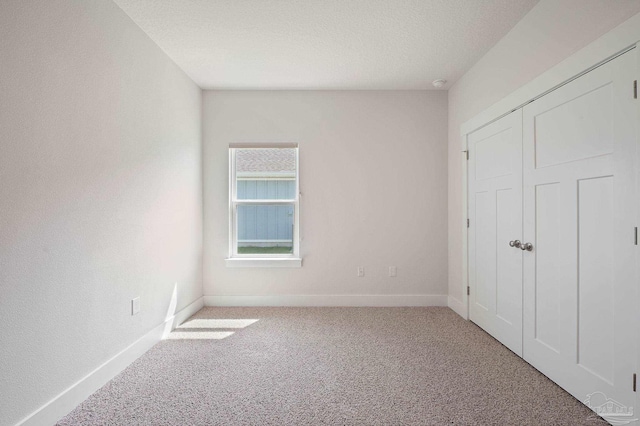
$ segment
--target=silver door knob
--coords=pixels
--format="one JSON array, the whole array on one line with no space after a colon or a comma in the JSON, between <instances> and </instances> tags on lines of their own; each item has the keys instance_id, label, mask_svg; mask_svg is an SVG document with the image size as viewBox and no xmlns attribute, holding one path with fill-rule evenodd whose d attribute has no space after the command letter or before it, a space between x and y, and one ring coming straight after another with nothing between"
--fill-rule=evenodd
<instances>
[{"instance_id":1,"label":"silver door knob","mask_svg":"<svg viewBox=\"0 0 640 426\"><path fill-rule=\"evenodd\" d=\"M521 248L521 242L518 240L513 240L515 241L510 241L509 244L510 247Z\"/></svg>"},{"instance_id":2,"label":"silver door knob","mask_svg":"<svg viewBox=\"0 0 640 426\"><path fill-rule=\"evenodd\" d=\"M524 251L529 251L529 252L533 250L533 245L530 243L523 243L520 248Z\"/></svg>"}]
</instances>

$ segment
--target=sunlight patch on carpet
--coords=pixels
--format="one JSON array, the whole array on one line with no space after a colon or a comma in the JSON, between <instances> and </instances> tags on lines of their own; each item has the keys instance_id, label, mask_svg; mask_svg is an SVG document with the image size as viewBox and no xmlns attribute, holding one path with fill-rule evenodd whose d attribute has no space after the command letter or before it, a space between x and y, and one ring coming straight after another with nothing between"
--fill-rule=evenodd
<instances>
[{"instance_id":1,"label":"sunlight patch on carpet","mask_svg":"<svg viewBox=\"0 0 640 426\"><path fill-rule=\"evenodd\" d=\"M234 334L234 332L224 331L191 331L187 332L179 331L175 331L168 335L167 339L170 340L220 340L230 336Z\"/></svg>"},{"instance_id":2,"label":"sunlight patch on carpet","mask_svg":"<svg viewBox=\"0 0 640 426\"><path fill-rule=\"evenodd\" d=\"M192 319L180 325L178 328L194 328L217 329L242 329L260 320L256 319Z\"/></svg>"}]
</instances>

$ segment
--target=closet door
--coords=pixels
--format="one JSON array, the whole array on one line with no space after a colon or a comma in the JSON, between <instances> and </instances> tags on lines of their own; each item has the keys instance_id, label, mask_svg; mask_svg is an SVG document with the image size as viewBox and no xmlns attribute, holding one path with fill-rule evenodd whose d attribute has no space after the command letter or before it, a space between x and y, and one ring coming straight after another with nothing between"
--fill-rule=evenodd
<instances>
[{"instance_id":1,"label":"closet door","mask_svg":"<svg viewBox=\"0 0 640 426\"><path fill-rule=\"evenodd\" d=\"M468 177L469 211L470 226L469 231L469 253L470 319L516 353L522 356L522 252L515 241L522 238L522 112L519 110L469 135L468 139L469 159Z\"/></svg>"},{"instance_id":2,"label":"closet door","mask_svg":"<svg viewBox=\"0 0 640 426\"><path fill-rule=\"evenodd\" d=\"M628 407L633 406L632 374L636 371L637 286L634 235L636 208L635 178L637 101L632 98L636 51L632 50L526 106L523 111L524 157L524 243L532 243L532 251L524 251L524 359L583 402L595 391Z\"/></svg>"}]
</instances>

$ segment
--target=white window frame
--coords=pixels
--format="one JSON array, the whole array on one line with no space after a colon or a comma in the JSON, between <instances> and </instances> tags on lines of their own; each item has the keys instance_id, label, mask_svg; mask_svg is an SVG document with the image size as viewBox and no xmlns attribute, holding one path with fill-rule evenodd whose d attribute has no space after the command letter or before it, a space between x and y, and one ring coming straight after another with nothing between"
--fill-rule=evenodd
<instances>
[{"instance_id":1,"label":"white window frame","mask_svg":"<svg viewBox=\"0 0 640 426\"><path fill-rule=\"evenodd\" d=\"M299 152L298 143L265 143L261 144L251 143L236 143L229 145L229 256L225 261L226 267L302 267L302 261L300 254L300 215ZM237 200L236 153L238 149L253 149L282 148L295 148L296 152L295 195L294 199L276 200L269 199L263 200ZM238 245L237 213L239 205L274 205L272 204L293 205L294 210L293 219L293 249L291 254L238 254Z\"/></svg>"}]
</instances>

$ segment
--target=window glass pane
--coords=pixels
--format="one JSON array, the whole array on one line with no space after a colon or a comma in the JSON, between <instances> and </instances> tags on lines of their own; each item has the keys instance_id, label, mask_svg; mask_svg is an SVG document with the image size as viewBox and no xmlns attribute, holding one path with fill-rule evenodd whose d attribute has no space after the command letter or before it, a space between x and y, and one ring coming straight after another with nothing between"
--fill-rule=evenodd
<instances>
[{"instance_id":1,"label":"window glass pane","mask_svg":"<svg viewBox=\"0 0 640 426\"><path fill-rule=\"evenodd\" d=\"M237 205L238 254L293 254L293 235L294 205L290 204L266 205Z\"/></svg>"},{"instance_id":2,"label":"window glass pane","mask_svg":"<svg viewBox=\"0 0 640 426\"><path fill-rule=\"evenodd\" d=\"M262 199L295 199L297 166L296 162L296 148L253 148L251 149L236 149L236 197L241 200Z\"/></svg>"}]
</instances>

